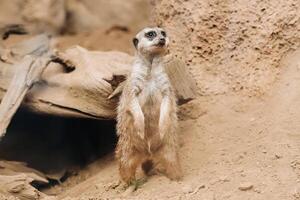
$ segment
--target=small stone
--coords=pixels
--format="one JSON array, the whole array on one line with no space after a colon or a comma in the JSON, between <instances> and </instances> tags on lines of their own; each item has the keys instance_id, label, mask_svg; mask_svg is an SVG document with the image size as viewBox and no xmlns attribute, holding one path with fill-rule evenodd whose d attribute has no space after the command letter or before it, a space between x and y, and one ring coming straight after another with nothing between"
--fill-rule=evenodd
<instances>
[{"instance_id":1,"label":"small stone","mask_svg":"<svg viewBox=\"0 0 300 200\"><path fill-rule=\"evenodd\" d=\"M225 196L224 194L222 199L230 199L232 195L231 193L226 193Z\"/></svg>"},{"instance_id":2,"label":"small stone","mask_svg":"<svg viewBox=\"0 0 300 200\"><path fill-rule=\"evenodd\" d=\"M243 183L237 188L242 191L247 191L252 189L253 188L253 184L248 182L244 183Z\"/></svg>"},{"instance_id":3,"label":"small stone","mask_svg":"<svg viewBox=\"0 0 300 200\"><path fill-rule=\"evenodd\" d=\"M227 176L223 176L218 179L222 182L229 182L230 180Z\"/></svg>"},{"instance_id":4,"label":"small stone","mask_svg":"<svg viewBox=\"0 0 300 200\"><path fill-rule=\"evenodd\" d=\"M44 197L40 199L44 200L57 200L57 198L52 196L44 196Z\"/></svg>"},{"instance_id":5,"label":"small stone","mask_svg":"<svg viewBox=\"0 0 300 200\"><path fill-rule=\"evenodd\" d=\"M262 193L262 191L256 188L255 187L254 192L261 194L259 193Z\"/></svg>"},{"instance_id":6,"label":"small stone","mask_svg":"<svg viewBox=\"0 0 300 200\"><path fill-rule=\"evenodd\" d=\"M123 192L122 196L125 197L127 197L131 195L132 195L132 194L135 190L134 186L130 186Z\"/></svg>"},{"instance_id":7,"label":"small stone","mask_svg":"<svg viewBox=\"0 0 300 200\"><path fill-rule=\"evenodd\" d=\"M275 158L278 159L282 158L282 156L278 154L275 154Z\"/></svg>"},{"instance_id":8,"label":"small stone","mask_svg":"<svg viewBox=\"0 0 300 200\"><path fill-rule=\"evenodd\" d=\"M192 192L193 196L195 194L201 189L205 188L205 185L203 184L202 184L198 185L198 187Z\"/></svg>"},{"instance_id":9,"label":"small stone","mask_svg":"<svg viewBox=\"0 0 300 200\"><path fill-rule=\"evenodd\" d=\"M98 189L100 189L102 186L102 184L95 184L95 188Z\"/></svg>"},{"instance_id":10,"label":"small stone","mask_svg":"<svg viewBox=\"0 0 300 200\"><path fill-rule=\"evenodd\" d=\"M121 185L121 181L117 180L119 181L109 183L108 185L104 185L105 192L106 191L108 191L112 189L116 189L117 187ZM99 188L104 187L102 185L98 184L95 186Z\"/></svg>"},{"instance_id":11,"label":"small stone","mask_svg":"<svg viewBox=\"0 0 300 200\"><path fill-rule=\"evenodd\" d=\"M189 193L192 193L193 191L193 187L190 185L185 185L182 189L183 193L187 193L185 194Z\"/></svg>"}]
</instances>

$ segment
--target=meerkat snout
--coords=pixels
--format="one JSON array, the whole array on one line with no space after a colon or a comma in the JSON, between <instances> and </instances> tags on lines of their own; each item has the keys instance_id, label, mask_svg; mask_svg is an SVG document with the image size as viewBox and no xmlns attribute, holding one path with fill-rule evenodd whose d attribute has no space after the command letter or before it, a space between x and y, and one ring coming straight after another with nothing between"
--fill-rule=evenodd
<instances>
[{"instance_id":1,"label":"meerkat snout","mask_svg":"<svg viewBox=\"0 0 300 200\"><path fill-rule=\"evenodd\" d=\"M160 38L159 43L158 43L160 46L164 46L166 42L165 38Z\"/></svg>"}]
</instances>

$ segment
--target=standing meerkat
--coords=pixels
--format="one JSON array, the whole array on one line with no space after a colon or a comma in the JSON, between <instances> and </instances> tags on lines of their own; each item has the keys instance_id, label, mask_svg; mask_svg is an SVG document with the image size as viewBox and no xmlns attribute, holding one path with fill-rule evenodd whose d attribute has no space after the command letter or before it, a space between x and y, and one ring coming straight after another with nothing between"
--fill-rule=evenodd
<instances>
[{"instance_id":1,"label":"standing meerkat","mask_svg":"<svg viewBox=\"0 0 300 200\"><path fill-rule=\"evenodd\" d=\"M117 133L119 137L116 152L116 156L119 162L119 170L121 178L125 183L129 184L135 180L136 169L141 165L146 174L152 167L159 170L172 180L179 180L182 176L178 153L177 122L177 109L176 98L168 76L164 69L163 62L163 58L167 51L169 40L165 31L161 28L156 27L154 28L146 28L139 32L133 40L133 43L136 49L136 53L132 71L127 80L121 96L117 112Z\"/></svg>"}]
</instances>

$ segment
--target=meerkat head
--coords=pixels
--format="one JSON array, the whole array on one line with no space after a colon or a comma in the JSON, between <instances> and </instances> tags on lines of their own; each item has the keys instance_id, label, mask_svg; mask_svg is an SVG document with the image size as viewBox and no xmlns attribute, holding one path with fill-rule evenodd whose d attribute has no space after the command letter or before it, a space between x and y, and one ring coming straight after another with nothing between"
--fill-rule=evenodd
<instances>
[{"instance_id":1,"label":"meerkat head","mask_svg":"<svg viewBox=\"0 0 300 200\"><path fill-rule=\"evenodd\" d=\"M137 51L142 54L155 56L156 55L164 55L167 51L168 46L169 42L169 38L168 38L166 33L162 28L156 27L152 27L154 28L145 28L138 33L133 40L133 43Z\"/></svg>"}]
</instances>

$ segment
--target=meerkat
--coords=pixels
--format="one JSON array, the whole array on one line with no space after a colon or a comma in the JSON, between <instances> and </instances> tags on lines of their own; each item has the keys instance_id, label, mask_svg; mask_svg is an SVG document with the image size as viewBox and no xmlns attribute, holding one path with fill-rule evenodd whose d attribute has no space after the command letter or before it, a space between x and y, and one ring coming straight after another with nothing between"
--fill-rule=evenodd
<instances>
[{"instance_id":1,"label":"meerkat","mask_svg":"<svg viewBox=\"0 0 300 200\"><path fill-rule=\"evenodd\" d=\"M121 179L128 184L135 180L135 172L140 165L146 174L151 168L155 168L162 172L172 180L178 180L182 177L182 173L178 154L177 117L177 110L176 97L169 79L164 69L163 60L168 48L169 39L165 31L161 28L156 27L152 28L146 28L139 32L133 40L136 52L131 73L128 77L120 99L117 111L117 133L119 138L116 150L116 154L119 164L119 171Z\"/></svg>"}]
</instances>

